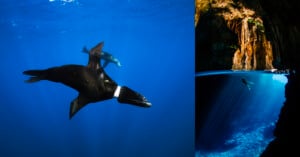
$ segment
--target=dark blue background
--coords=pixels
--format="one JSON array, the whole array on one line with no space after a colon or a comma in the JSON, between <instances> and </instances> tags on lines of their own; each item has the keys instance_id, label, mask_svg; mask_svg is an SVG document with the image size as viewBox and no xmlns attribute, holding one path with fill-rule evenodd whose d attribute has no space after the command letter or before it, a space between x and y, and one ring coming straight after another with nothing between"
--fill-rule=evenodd
<instances>
[{"instance_id":1,"label":"dark blue background","mask_svg":"<svg viewBox=\"0 0 300 157\"><path fill-rule=\"evenodd\" d=\"M194 1L178 0L81 0L47 0L33 0L29 1L9 0L0 0L0 48L1 52L0 103L0 156L11 157L55 157L81 156L88 157L117 157L121 156L140 157L183 157L194 156L194 32ZM77 95L76 91L61 84L45 81L32 84L23 83L28 78L21 73L29 69L40 69L67 64L86 64L88 56L80 51L85 44L89 49L101 41L105 42L104 50L110 52L120 60L123 66L119 68L113 64L108 65L105 72L121 85L125 85L143 94L154 105L147 109L119 103L114 99L89 105L76 114L72 120L68 120L69 104Z\"/></svg>"}]
</instances>

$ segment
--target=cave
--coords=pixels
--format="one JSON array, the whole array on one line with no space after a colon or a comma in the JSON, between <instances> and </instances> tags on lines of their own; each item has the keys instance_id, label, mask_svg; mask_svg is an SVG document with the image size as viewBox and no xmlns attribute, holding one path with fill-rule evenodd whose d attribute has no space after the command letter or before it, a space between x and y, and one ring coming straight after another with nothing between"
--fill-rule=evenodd
<instances>
[{"instance_id":1,"label":"cave","mask_svg":"<svg viewBox=\"0 0 300 157\"><path fill-rule=\"evenodd\" d=\"M206 94L209 93L216 93L222 84L230 82L227 75L219 75L213 78L211 85L203 80L208 78L204 73L215 71L248 72L252 74L261 72L264 73L283 74L287 81L281 94L284 96L283 102L273 102L281 105L274 127L266 128L274 137L260 153L259 156L264 157L298 155L297 144L299 137L300 130L298 129L300 112L298 105L300 104L299 96L300 84L300 56L299 52L300 38L300 24L297 19L300 11L300 7L296 0L284 0L286 1L275 0L195 0L195 54L196 88L195 133L196 141L195 146L197 151L197 139L212 106L207 105L214 101L214 94ZM265 77L267 80L267 75L256 74L248 77L254 79L253 77ZM213 148L218 146L206 144L207 149ZM214 129L224 130L225 126L222 125ZM264 104L268 103L262 99L259 103ZM230 129L226 129L227 134L233 131ZM227 147L234 147L234 144L228 144ZM245 76L245 74L239 74L240 78ZM229 119L221 119L225 123ZM226 137L222 136L221 139Z\"/></svg>"}]
</instances>

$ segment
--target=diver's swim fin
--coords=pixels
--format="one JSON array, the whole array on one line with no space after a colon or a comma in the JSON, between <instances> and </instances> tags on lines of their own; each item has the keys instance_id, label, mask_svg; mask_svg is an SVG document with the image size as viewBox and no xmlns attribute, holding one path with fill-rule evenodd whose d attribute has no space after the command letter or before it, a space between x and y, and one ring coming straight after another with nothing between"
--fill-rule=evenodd
<instances>
[{"instance_id":1,"label":"diver's swim fin","mask_svg":"<svg viewBox=\"0 0 300 157\"><path fill-rule=\"evenodd\" d=\"M250 85L247 85L248 90L250 91L251 89Z\"/></svg>"},{"instance_id":2,"label":"diver's swim fin","mask_svg":"<svg viewBox=\"0 0 300 157\"><path fill-rule=\"evenodd\" d=\"M125 103L135 105L141 107L150 107L152 105L145 97L129 88L125 86L122 86L120 90L120 92L117 99L119 103Z\"/></svg>"}]
</instances>

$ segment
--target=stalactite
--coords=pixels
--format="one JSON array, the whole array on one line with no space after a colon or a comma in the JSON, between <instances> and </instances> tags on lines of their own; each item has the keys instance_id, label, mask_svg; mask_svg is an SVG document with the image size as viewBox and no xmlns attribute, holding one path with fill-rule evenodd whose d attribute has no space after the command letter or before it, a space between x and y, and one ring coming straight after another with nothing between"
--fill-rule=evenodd
<instances>
[{"instance_id":1,"label":"stalactite","mask_svg":"<svg viewBox=\"0 0 300 157\"><path fill-rule=\"evenodd\" d=\"M242 63L242 59L241 59L243 55L240 50L241 49L237 49L234 54L233 61L234 65L233 63L232 69L242 69L243 68Z\"/></svg>"},{"instance_id":2,"label":"stalactite","mask_svg":"<svg viewBox=\"0 0 300 157\"><path fill-rule=\"evenodd\" d=\"M266 41L268 42L265 42L265 46L263 46L267 49L265 49L266 55L266 69L274 69L272 62L273 64L273 55L272 46L270 41Z\"/></svg>"},{"instance_id":3,"label":"stalactite","mask_svg":"<svg viewBox=\"0 0 300 157\"><path fill-rule=\"evenodd\" d=\"M236 53L233 57L233 64L232 69L235 70L245 70L268 69L272 69L274 68L272 64L273 60L272 47L271 43L267 39L263 29L263 21L259 18L246 17L241 20L240 30L241 34L239 38L240 47L240 51L239 51L234 52Z\"/></svg>"}]
</instances>

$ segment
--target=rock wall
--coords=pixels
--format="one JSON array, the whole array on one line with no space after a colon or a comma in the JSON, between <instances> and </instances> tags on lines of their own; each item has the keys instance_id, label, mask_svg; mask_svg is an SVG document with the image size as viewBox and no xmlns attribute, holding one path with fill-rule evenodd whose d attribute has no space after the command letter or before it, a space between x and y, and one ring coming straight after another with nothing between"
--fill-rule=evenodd
<instances>
[{"instance_id":1,"label":"rock wall","mask_svg":"<svg viewBox=\"0 0 300 157\"><path fill-rule=\"evenodd\" d=\"M299 69L300 53L299 55L300 49L299 50L300 40L300 34L299 30L300 26L299 20L300 7L297 0L287 0L283 1L279 0L260 0L260 4L266 13L264 17L266 25L266 29L269 33L267 35L271 42L273 51L276 57L276 61L274 65L282 69Z\"/></svg>"},{"instance_id":2,"label":"rock wall","mask_svg":"<svg viewBox=\"0 0 300 157\"><path fill-rule=\"evenodd\" d=\"M244 0L240 1L228 0L213 0L209 1L201 0L196 0L196 11L195 15L196 35L196 70L224 69L243 70L273 69L273 55L271 42L267 37L263 18L264 12L257 0L248 1Z\"/></svg>"},{"instance_id":3,"label":"rock wall","mask_svg":"<svg viewBox=\"0 0 300 157\"><path fill-rule=\"evenodd\" d=\"M268 37L272 43L273 51L277 55L279 63L273 63L284 69L291 69L292 73L288 77L288 82L285 89L285 95L286 99L280 113L274 132L275 139L271 142L261 156L262 157L287 156L300 156L299 148L300 132L299 126L300 112L300 63L300 53L299 55L300 37L299 31L300 29L300 25L298 21L300 13L300 7L297 0L287 0L283 1L279 0L260 0L262 7L266 12L265 18L267 23L269 32Z\"/></svg>"},{"instance_id":4,"label":"rock wall","mask_svg":"<svg viewBox=\"0 0 300 157\"><path fill-rule=\"evenodd\" d=\"M299 107L300 101L299 97L300 89L300 75L295 73L291 73L288 77L288 82L285 88L285 95L286 99L280 113L274 132L275 139L272 141L261 155L261 157L293 156L299 156L300 154L299 150L300 130L299 126L300 112Z\"/></svg>"}]
</instances>

